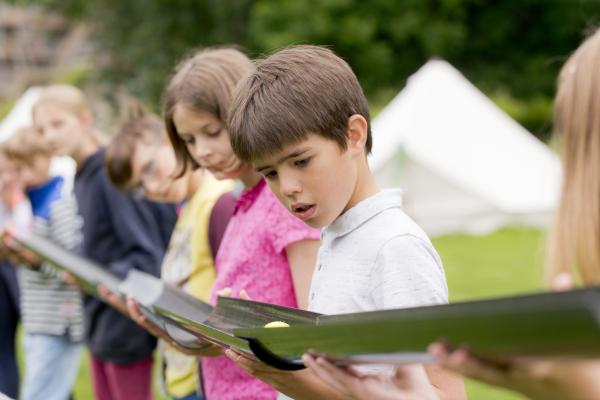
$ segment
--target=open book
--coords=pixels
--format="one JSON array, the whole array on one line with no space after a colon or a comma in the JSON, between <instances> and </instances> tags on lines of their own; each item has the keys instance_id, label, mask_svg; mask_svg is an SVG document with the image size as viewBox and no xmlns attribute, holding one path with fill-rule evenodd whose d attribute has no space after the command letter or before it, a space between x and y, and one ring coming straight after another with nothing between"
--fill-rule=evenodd
<instances>
[{"instance_id":1,"label":"open book","mask_svg":"<svg viewBox=\"0 0 600 400\"><path fill-rule=\"evenodd\" d=\"M443 340L452 346L468 346L475 354L497 360L507 357L547 358L564 357L587 357L600 356L600 288L589 288L564 292L535 294L407 309L400 309L337 315L326 315L318 316L314 325L294 326L284 329L254 329L242 328L234 330L234 334L247 340L255 346L265 349L286 361L294 363L309 349L325 354L339 364L361 362L427 362L429 358L426 351L428 345L437 340Z\"/></svg>"},{"instance_id":2,"label":"open book","mask_svg":"<svg viewBox=\"0 0 600 400\"><path fill-rule=\"evenodd\" d=\"M444 340L453 346L466 345L478 354L496 359L509 356L530 357L587 357L600 355L600 288L581 289L566 292L534 294L444 305L337 315L322 315L310 312L240 299L219 298L215 307L201 301L177 288L139 271L132 271L121 286L121 290L132 295L154 316L204 340L226 347L233 347L253 355L270 365L284 369L302 368L301 355L311 349L324 354L339 364L356 363L392 363L432 361L426 352L427 346L437 340ZM274 321L286 322L289 328L265 328L266 324Z\"/></svg>"},{"instance_id":3,"label":"open book","mask_svg":"<svg viewBox=\"0 0 600 400\"><path fill-rule=\"evenodd\" d=\"M85 292L89 294L96 294L96 288L98 284L102 284L114 293L118 293L118 289L121 279L105 269L100 265L61 247L61 246L49 239L30 232L18 231L13 231L12 235L16 241L26 248L32 251L44 260L50 263L54 266L69 273L74 276L78 283Z\"/></svg>"},{"instance_id":4,"label":"open book","mask_svg":"<svg viewBox=\"0 0 600 400\"><path fill-rule=\"evenodd\" d=\"M127 277L119 286L120 292L131 296L138 301L145 315L160 326L163 326L173 339L184 345L189 346L192 340L187 343L179 342L178 338L171 334L173 327L178 328L181 338L182 332L187 332L200 339L224 347L232 347L248 353L252 353L248 341L235 335L234 330L240 328L262 328L271 321L282 321L291 325L300 324L309 324L314 325L318 314L296 309L239 299L220 297L215 307L198 299L179 288L141 271L131 270Z\"/></svg>"}]
</instances>

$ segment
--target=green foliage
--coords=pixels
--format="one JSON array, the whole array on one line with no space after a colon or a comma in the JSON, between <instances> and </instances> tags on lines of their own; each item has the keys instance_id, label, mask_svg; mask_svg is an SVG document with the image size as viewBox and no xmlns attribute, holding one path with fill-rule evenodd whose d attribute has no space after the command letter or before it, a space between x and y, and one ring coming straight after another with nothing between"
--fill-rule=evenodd
<instances>
[{"instance_id":1,"label":"green foliage","mask_svg":"<svg viewBox=\"0 0 600 400\"><path fill-rule=\"evenodd\" d=\"M600 2L596 0L532 0L518 1L470 0L326 0L281 1L273 0L11 0L18 4L40 4L75 19L83 19L95 28L94 39L106 62L100 62L96 77L114 87L123 87L151 104L157 105L165 81L176 62L187 52L196 47L229 44L240 44L253 57L291 44L308 43L330 46L350 63L361 81L369 98L377 97L379 92L389 90L397 91L404 85L406 78L431 57L443 57L453 64L487 94L507 93L507 99L498 100L524 125L542 137L548 133L549 113L547 103L553 95L555 79L562 62L581 41L586 30L599 22Z\"/></svg>"},{"instance_id":2,"label":"green foliage","mask_svg":"<svg viewBox=\"0 0 600 400\"><path fill-rule=\"evenodd\" d=\"M57 77L56 82L57 83L67 84L75 86L82 87L89 78L92 72L91 67L87 66L78 66L65 71Z\"/></svg>"},{"instance_id":3,"label":"green foliage","mask_svg":"<svg viewBox=\"0 0 600 400\"><path fill-rule=\"evenodd\" d=\"M10 112L14 106L16 102L14 101L7 101L0 103L0 121L6 117Z\"/></svg>"}]
</instances>

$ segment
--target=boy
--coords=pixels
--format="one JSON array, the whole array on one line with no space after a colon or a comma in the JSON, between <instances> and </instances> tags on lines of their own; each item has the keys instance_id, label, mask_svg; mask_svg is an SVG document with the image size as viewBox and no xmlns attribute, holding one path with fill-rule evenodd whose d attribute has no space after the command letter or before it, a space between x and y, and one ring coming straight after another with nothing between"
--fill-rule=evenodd
<instances>
[{"instance_id":1,"label":"boy","mask_svg":"<svg viewBox=\"0 0 600 400\"><path fill-rule=\"evenodd\" d=\"M28 267L19 269L20 301L24 331L25 363L25 380L23 386L23 399L65 399L69 396L79 368L81 344L83 337L83 313L81 296L77 289L66 284L57 270L49 264L16 249L15 256L20 256ZM65 189L64 180L61 176L51 177L49 171L52 155L48 147L40 140L32 129L23 129L14 134L3 146L5 155L15 167L26 189L26 193L33 213L33 232L48 237L66 249L75 250L81 243L80 231L81 222L78 216L76 203L71 193Z\"/></svg>"},{"instance_id":2,"label":"boy","mask_svg":"<svg viewBox=\"0 0 600 400\"><path fill-rule=\"evenodd\" d=\"M214 262L222 237L235 205L235 199L229 192L233 186L232 181L218 181L206 170L189 168L180 176L174 177L177 165L175 153L169 141L164 122L154 115L146 113L139 107L131 106L129 116L107 148L105 159L107 174L117 188L142 194L147 199L159 202L179 204L179 217L161 267L161 279L179 287L203 301L208 301L216 274ZM192 400L202 398L202 389L197 357L185 355L168 345L172 339L157 332L152 324L148 330L156 333L159 338L159 351L161 358L163 385L168 395L175 399ZM135 320L135 315L131 313L131 317Z\"/></svg>"},{"instance_id":3,"label":"boy","mask_svg":"<svg viewBox=\"0 0 600 400\"><path fill-rule=\"evenodd\" d=\"M380 191L368 166L367 157L372 145L369 114L366 100L358 81L348 64L327 49L314 46L298 46L279 51L258 64L257 68L237 89L229 120L232 147L241 160L252 162L258 172L263 174L273 192L291 213L312 227L324 227L321 237L322 242L310 291L309 310L327 314L334 314L422 306L447 302L447 290L442 263L427 236L401 209L400 190ZM342 393L323 392L322 383L309 370L293 374L262 374L255 365L235 354L228 354L283 392L297 399L343 397ZM441 394L456 400L465 396L461 381L442 372L435 367L428 367L427 371L432 384L438 388Z\"/></svg>"}]
</instances>

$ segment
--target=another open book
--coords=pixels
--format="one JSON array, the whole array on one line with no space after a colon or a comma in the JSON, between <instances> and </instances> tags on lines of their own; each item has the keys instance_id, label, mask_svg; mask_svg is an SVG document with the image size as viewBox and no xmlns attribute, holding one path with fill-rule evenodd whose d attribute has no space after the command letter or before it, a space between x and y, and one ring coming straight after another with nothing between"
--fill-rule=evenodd
<instances>
[{"instance_id":1,"label":"another open book","mask_svg":"<svg viewBox=\"0 0 600 400\"><path fill-rule=\"evenodd\" d=\"M100 265L92 261L63 248L48 238L37 235L33 233L20 231L15 231L11 234L21 245L34 252L41 258L50 263L54 266L69 273L74 276L78 283L85 292L89 294L95 294L97 285L102 284L114 293L118 293L118 289L121 279L105 269Z\"/></svg>"}]
</instances>

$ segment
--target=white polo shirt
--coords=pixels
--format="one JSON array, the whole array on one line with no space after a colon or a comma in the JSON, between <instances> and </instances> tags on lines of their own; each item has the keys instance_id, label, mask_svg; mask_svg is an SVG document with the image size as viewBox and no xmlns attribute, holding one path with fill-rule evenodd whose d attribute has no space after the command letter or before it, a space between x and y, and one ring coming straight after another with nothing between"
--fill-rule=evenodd
<instances>
[{"instance_id":1,"label":"white polo shirt","mask_svg":"<svg viewBox=\"0 0 600 400\"><path fill-rule=\"evenodd\" d=\"M321 244L309 295L309 310L325 314L336 314L398 308L404 308L447 303L448 297L445 275L441 260L424 231L401 210L401 190L384 190L362 201L339 217L321 232Z\"/></svg>"}]
</instances>

